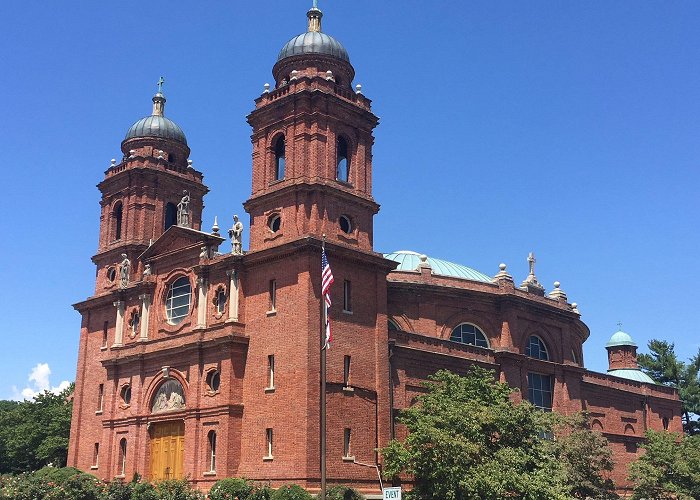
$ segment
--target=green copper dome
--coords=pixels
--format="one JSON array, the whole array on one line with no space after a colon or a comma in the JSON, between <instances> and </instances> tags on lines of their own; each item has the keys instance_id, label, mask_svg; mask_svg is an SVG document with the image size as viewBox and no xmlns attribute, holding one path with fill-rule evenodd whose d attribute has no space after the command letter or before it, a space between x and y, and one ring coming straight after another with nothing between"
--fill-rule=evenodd
<instances>
[{"instance_id":1,"label":"green copper dome","mask_svg":"<svg viewBox=\"0 0 700 500\"><path fill-rule=\"evenodd\" d=\"M609 341L607 342L606 347L627 346L637 347L637 344L633 340L630 335L620 330L613 334Z\"/></svg>"},{"instance_id":2,"label":"green copper dome","mask_svg":"<svg viewBox=\"0 0 700 500\"><path fill-rule=\"evenodd\" d=\"M645 373L638 369L617 369L609 371L608 370L608 374L618 377L638 382L655 384L654 380L649 376Z\"/></svg>"},{"instance_id":3,"label":"green copper dome","mask_svg":"<svg viewBox=\"0 0 700 500\"><path fill-rule=\"evenodd\" d=\"M429 264L432 270L433 274L470 280L487 283L492 283L492 279L486 275L469 267L447 261L425 256L425 263ZM400 263L396 270L399 271L415 271L422 262L422 258L421 254L411 251L407 251L403 250L390 253L384 254L385 258Z\"/></svg>"}]
</instances>

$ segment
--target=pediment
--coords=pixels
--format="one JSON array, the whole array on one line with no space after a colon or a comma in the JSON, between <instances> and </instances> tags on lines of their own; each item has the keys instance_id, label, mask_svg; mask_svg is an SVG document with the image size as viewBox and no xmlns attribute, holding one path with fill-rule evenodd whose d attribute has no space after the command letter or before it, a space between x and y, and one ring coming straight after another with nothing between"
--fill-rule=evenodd
<instances>
[{"instance_id":1,"label":"pediment","mask_svg":"<svg viewBox=\"0 0 700 500\"><path fill-rule=\"evenodd\" d=\"M225 240L222 237L189 228L174 225L169 228L140 255L139 259L143 261L151 260L161 255L169 254L194 248L199 249L200 246L217 247Z\"/></svg>"}]
</instances>

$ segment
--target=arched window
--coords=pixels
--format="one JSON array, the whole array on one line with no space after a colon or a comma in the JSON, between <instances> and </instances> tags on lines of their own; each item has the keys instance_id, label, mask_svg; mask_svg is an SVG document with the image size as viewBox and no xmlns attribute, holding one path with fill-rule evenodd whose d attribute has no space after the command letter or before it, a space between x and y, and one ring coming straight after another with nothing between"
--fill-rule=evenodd
<instances>
[{"instance_id":1,"label":"arched window","mask_svg":"<svg viewBox=\"0 0 700 500\"><path fill-rule=\"evenodd\" d=\"M166 315L167 319L170 324L178 324L188 315L191 301L191 286L188 278L183 276L179 278L170 285L166 298Z\"/></svg>"},{"instance_id":2,"label":"arched window","mask_svg":"<svg viewBox=\"0 0 700 500\"><path fill-rule=\"evenodd\" d=\"M114 231L114 240L120 240L122 233L122 223L123 207L121 202L118 202L113 209Z\"/></svg>"},{"instance_id":3,"label":"arched window","mask_svg":"<svg viewBox=\"0 0 700 500\"><path fill-rule=\"evenodd\" d=\"M126 469L127 444L126 437L120 440L119 453L119 474L117 475L123 476L125 475Z\"/></svg>"},{"instance_id":4,"label":"arched window","mask_svg":"<svg viewBox=\"0 0 700 500\"><path fill-rule=\"evenodd\" d=\"M212 430L208 432L208 450L209 472L216 472L216 444L217 438L216 431Z\"/></svg>"},{"instance_id":5,"label":"arched window","mask_svg":"<svg viewBox=\"0 0 700 500\"><path fill-rule=\"evenodd\" d=\"M529 336L528 342L525 349L525 355L536 359L545 360L550 360L547 349L543 341L536 335Z\"/></svg>"},{"instance_id":6,"label":"arched window","mask_svg":"<svg viewBox=\"0 0 700 500\"><path fill-rule=\"evenodd\" d=\"M284 179L285 173L285 139L284 135L280 135L276 140L274 144L275 166L275 180L279 180Z\"/></svg>"},{"instance_id":7,"label":"arched window","mask_svg":"<svg viewBox=\"0 0 700 500\"><path fill-rule=\"evenodd\" d=\"M450 337L451 341L465 344L474 345L479 347L488 348L488 342L483 332L479 328L474 325L466 323L463 323L454 328Z\"/></svg>"},{"instance_id":8,"label":"arched window","mask_svg":"<svg viewBox=\"0 0 700 500\"><path fill-rule=\"evenodd\" d=\"M339 136L337 140L337 168L336 179L345 182L349 182L350 160L347 141L343 136Z\"/></svg>"},{"instance_id":9,"label":"arched window","mask_svg":"<svg viewBox=\"0 0 700 500\"><path fill-rule=\"evenodd\" d=\"M172 378L165 381L158 389L154 395L152 403L151 410L154 413L169 411L180 410L185 408L185 400L184 389L178 380Z\"/></svg>"},{"instance_id":10,"label":"arched window","mask_svg":"<svg viewBox=\"0 0 700 500\"><path fill-rule=\"evenodd\" d=\"M167 203L165 210L164 225L164 230L166 230L177 223L177 206L173 203Z\"/></svg>"},{"instance_id":11,"label":"arched window","mask_svg":"<svg viewBox=\"0 0 700 500\"><path fill-rule=\"evenodd\" d=\"M217 289L215 300L216 310L217 314L223 314L225 310L225 306L227 298L225 289L221 287Z\"/></svg>"}]
</instances>

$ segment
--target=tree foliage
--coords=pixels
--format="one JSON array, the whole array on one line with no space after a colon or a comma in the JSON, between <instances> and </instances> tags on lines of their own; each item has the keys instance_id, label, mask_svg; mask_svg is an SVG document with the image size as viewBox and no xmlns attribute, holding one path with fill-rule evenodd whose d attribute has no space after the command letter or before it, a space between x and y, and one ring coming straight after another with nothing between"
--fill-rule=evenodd
<instances>
[{"instance_id":1,"label":"tree foliage","mask_svg":"<svg viewBox=\"0 0 700 500\"><path fill-rule=\"evenodd\" d=\"M645 499L643 498L688 500L700 498L700 436L687 436L675 433L651 431L646 432L646 440L642 447L645 452L639 459L630 465L630 479L635 485L633 499Z\"/></svg>"},{"instance_id":2,"label":"tree foliage","mask_svg":"<svg viewBox=\"0 0 700 500\"><path fill-rule=\"evenodd\" d=\"M66 464L72 407L71 397L74 387L73 383L71 386L57 395L47 391L37 396L32 400L26 400L22 402L0 401L0 473L11 472L26 472L36 470L50 463L60 467Z\"/></svg>"},{"instance_id":3,"label":"tree foliage","mask_svg":"<svg viewBox=\"0 0 700 500\"><path fill-rule=\"evenodd\" d=\"M637 359L642 370L658 383L664 385L676 388L683 404L682 415L684 431L689 434L700 434L700 423L697 418L700 414L700 351L687 363L680 361L676 355L674 343L658 340L651 340L648 344L649 354L640 354Z\"/></svg>"},{"instance_id":4,"label":"tree foliage","mask_svg":"<svg viewBox=\"0 0 700 500\"><path fill-rule=\"evenodd\" d=\"M528 403L514 404L510 397L513 390L505 384L495 381L491 372L473 365L465 378L442 369L425 382L427 392L418 398L418 404L400 413L399 422L407 426L409 434L404 442L392 441L382 451L385 461L385 474L390 478L406 472L414 477L414 489L410 497L419 500L438 498L448 500L517 498L524 499L559 499L591 495L601 499L611 495L611 483L603 478L601 472L613 468L607 443L602 437L588 430L583 416L570 419L538 410ZM555 431L562 434L561 440L546 439Z\"/></svg>"}]
</instances>

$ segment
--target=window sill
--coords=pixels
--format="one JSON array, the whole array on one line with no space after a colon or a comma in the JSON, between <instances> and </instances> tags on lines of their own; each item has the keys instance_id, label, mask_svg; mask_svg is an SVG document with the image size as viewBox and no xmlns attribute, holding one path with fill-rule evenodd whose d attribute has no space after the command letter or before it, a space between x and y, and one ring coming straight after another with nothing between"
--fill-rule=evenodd
<instances>
[{"instance_id":1,"label":"window sill","mask_svg":"<svg viewBox=\"0 0 700 500\"><path fill-rule=\"evenodd\" d=\"M89 468L92 470L98 470L99 467L97 465L93 465Z\"/></svg>"},{"instance_id":2,"label":"window sill","mask_svg":"<svg viewBox=\"0 0 700 500\"><path fill-rule=\"evenodd\" d=\"M345 314L349 315L353 315L353 311L349 310L345 310L345 308L342 312Z\"/></svg>"},{"instance_id":3,"label":"window sill","mask_svg":"<svg viewBox=\"0 0 700 500\"><path fill-rule=\"evenodd\" d=\"M275 316L277 312L276 310L270 310L266 312L266 314L268 317Z\"/></svg>"},{"instance_id":4,"label":"window sill","mask_svg":"<svg viewBox=\"0 0 700 500\"><path fill-rule=\"evenodd\" d=\"M343 462L355 462L355 456L345 456L342 458Z\"/></svg>"},{"instance_id":5,"label":"window sill","mask_svg":"<svg viewBox=\"0 0 700 500\"><path fill-rule=\"evenodd\" d=\"M103 414L103 410L96 410L95 413L95 415L101 415Z\"/></svg>"},{"instance_id":6,"label":"window sill","mask_svg":"<svg viewBox=\"0 0 700 500\"><path fill-rule=\"evenodd\" d=\"M274 393L275 391L275 387L266 387L264 390L265 393Z\"/></svg>"},{"instance_id":7,"label":"window sill","mask_svg":"<svg viewBox=\"0 0 700 500\"><path fill-rule=\"evenodd\" d=\"M266 456L261 459L264 461L271 461L275 458L272 456Z\"/></svg>"},{"instance_id":8,"label":"window sill","mask_svg":"<svg viewBox=\"0 0 700 500\"><path fill-rule=\"evenodd\" d=\"M207 477L208 476L216 476L216 471L208 471L203 473L203 476Z\"/></svg>"},{"instance_id":9,"label":"window sill","mask_svg":"<svg viewBox=\"0 0 700 500\"><path fill-rule=\"evenodd\" d=\"M108 346L104 345L100 347L101 352L102 351L106 351L108 348Z\"/></svg>"},{"instance_id":10,"label":"window sill","mask_svg":"<svg viewBox=\"0 0 700 500\"><path fill-rule=\"evenodd\" d=\"M123 474L118 475L114 476L116 480L117 479L125 479L125 475Z\"/></svg>"},{"instance_id":11,"label":"window sill","mask_svg":"<svg viewBox=\"0 0 700 500\"><path fill-rule=\"evenodd\" d=\"M343 392L348 393L354 393L354 388L350 386L346 386L342 388Z\"/></svg>"}]
</instances>

